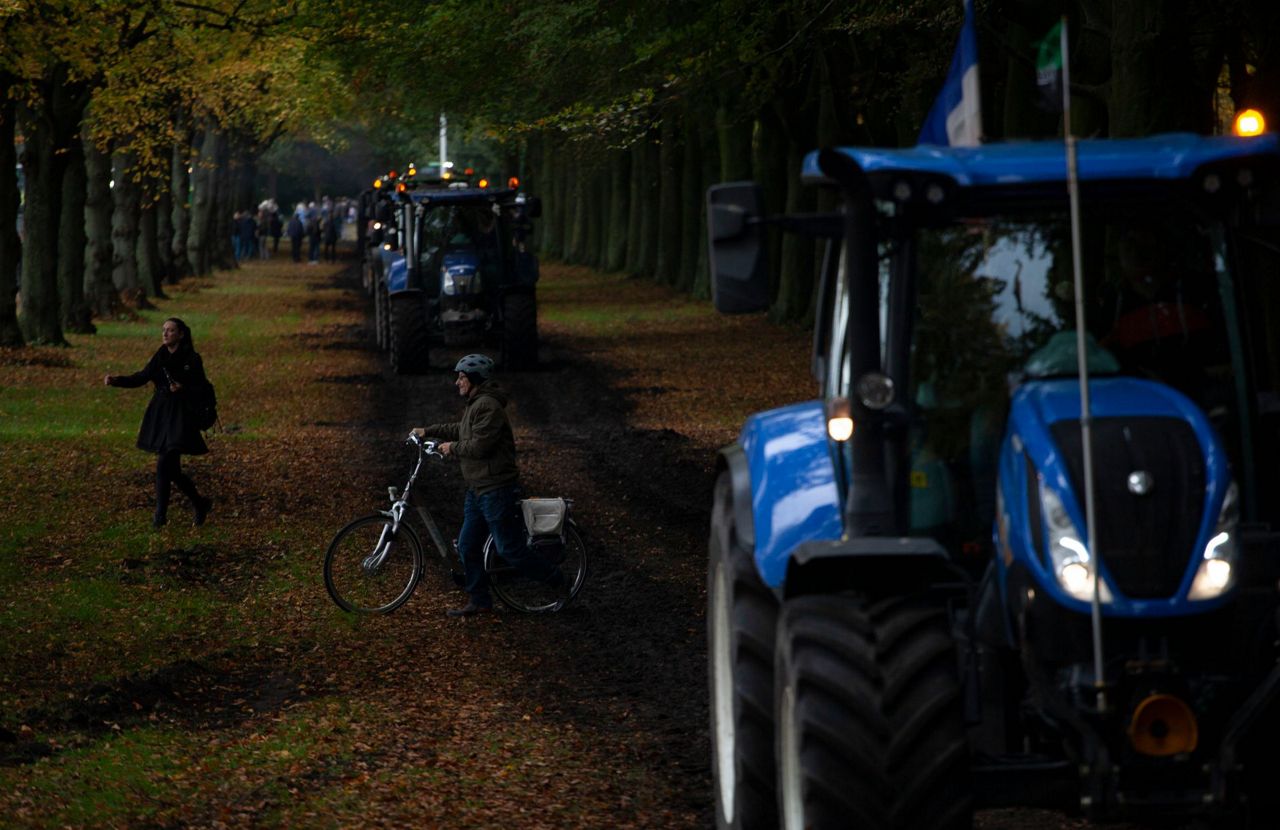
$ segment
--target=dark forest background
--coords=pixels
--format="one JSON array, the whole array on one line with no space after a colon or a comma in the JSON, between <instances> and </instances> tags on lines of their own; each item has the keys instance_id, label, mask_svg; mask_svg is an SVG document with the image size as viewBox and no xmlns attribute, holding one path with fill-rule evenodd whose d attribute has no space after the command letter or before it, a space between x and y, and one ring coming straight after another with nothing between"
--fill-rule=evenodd
<instances>
[{"instance_id":1,"label":"dark forest background","mask_svg":"<svg viewBox=\"0 0 1280 830\"><path fill-rule=\"evenodd\" d=\"M92 332L94 318L126 313L186 275L236 267L229 238L233 213L274 195L286 207L294 199L349 195L388 169L437 157L440 116L448 115L450 156L500 178L517 174L546 207L536 243L545 257L648 277L704 298L709 292L703 202L706 186L721 181L757 179L771 211L820 209L824 195L799 183L800 159L815 147L842 144L910 146L945 75L963 15L959 0L718 0L707 3L533 0L527 2L370 0L356 4L222 0L201 3L80 1L4 4L0 22L0 345L63 343L65 331ZM998 141L1061 136L1061 116L1037 108L1035 46L1065 13L1071 34L1073 132L1083 137L1138 136L1164 131L1225 132L1234 112L1248 105L1280 118L1280 5L1270 0L976 0L985 140ZM809 322L817 251L811 241L785 237L771 247L775 320Z\"/></svg>"}]
</instances>

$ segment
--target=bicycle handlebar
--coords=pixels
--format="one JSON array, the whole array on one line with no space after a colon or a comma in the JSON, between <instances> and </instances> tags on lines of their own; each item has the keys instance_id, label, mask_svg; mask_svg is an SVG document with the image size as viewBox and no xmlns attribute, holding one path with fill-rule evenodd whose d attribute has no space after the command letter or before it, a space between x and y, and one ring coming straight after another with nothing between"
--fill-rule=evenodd
<instances>
[{"instance_id":1,"label":"bicycle handlebar","mask_svg":"<svg viewBox=\"0 0 1280 830\"><path fill-rule=\"evenodd\" d=\"M417 447L421 454L443 458L444 457L441 453L437 451L438 442L428 440L419 436L414 432L411 431L405 441L406 444L411 444Z\"/></svg>"}]
</instances>

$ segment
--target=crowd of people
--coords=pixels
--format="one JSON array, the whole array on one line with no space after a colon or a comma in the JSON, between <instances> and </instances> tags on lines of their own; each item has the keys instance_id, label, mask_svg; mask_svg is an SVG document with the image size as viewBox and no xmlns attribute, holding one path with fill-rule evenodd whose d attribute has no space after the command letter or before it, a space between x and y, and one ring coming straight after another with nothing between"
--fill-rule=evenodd
<instances>
[{"instance_id":1,"label":"crowd of people","mask_svg":"<svg viewBox=\"0 0 1280 830\"><path fill-rule=\"evenodd\" d=\"M278 254L281 236L289 236L292 260L301 264L305 240L308 264L317 264L322 260L335 263L337 256L337 243L341 236L344 222L354 221L354 206L345 196L336 200L326 196L318 202L298 202L286 222L282 216L280 208L274 199L263 200L257 208L235 212L232 234L233 248L237 263L254 258L267 259Z\"/></svg>"}]
</instances>

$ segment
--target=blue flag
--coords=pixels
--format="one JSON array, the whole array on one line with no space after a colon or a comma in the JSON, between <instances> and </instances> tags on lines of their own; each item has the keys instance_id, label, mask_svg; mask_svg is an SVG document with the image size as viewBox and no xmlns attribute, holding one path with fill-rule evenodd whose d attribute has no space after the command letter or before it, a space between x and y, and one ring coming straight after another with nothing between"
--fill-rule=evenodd
<instances>
[{"instance_id":1,"label":"blue flag","mask_svg":"<svg viewBox=\"0 0 1280 830\"><path fill-rule=\"evenodd\" d=\"M977 39L972 0L964 0L964 20L946 80L925 121L918 140L918 144L961 146L977 146L981 141L982 130L979 91Z\"/></svg>"}]
</instances>

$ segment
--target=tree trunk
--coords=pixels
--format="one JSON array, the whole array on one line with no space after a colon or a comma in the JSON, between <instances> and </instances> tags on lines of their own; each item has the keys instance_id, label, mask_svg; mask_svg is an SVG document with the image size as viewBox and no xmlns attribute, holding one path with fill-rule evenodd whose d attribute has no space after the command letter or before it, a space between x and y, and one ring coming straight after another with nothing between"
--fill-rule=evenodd
<instances>
[{"instance_id":1,"label":"tree trunk","mask_svg":"<svg viewBox=\"0 0 1280 830\"><path fill-rule=\"evenodd\" d=\"M219 142L216 164L213 173L214 184L213 188L214 208L213 213L214 229L211 239L213 246L211 250L214 267L225 270L232 270L238 267L235 259L232 238L234 231L233 178L232 143L229 136L222 135Z\"/></svg>"},{"instance_id":2,"label":"tree trunk","mask_svg":"<svg viewBox=\"0 0 1280 830\"><path fill-rule=\"evenodd\" d=\"M204 130L200 148L194 155L192 164L190 224L187 242L187 258L193 273L198 276L206 276L211 272L213 260L214 211L215 207L214 188L214 172L218 154L219 134L215 128L209 127Z\"/></svg>"},{"instance_id":3,"label":"tree trunk","mask_svg":"<svg viewBox=\"0 0 1280 830\"><path fill-rule=\"evenodd\" d=\"M22 347L25 342L18 324L15 298L19 279L18 269L21 252L21 242L17 229L20 201L16 171L17 157L14 141L15 136L16 106L6 95L12 79L0 76L0 347Z\"/></svg>"},{"instance_id":4,"label":"tree trunk","mask_svg":"<svg viewBox=\"0 0 1280 830\"><path fill-rule=\"evenodd\" d=\"M586 249L585 264L594 269L600 269L603 261L603 247L604 230L608 220L607 213L606 175L597 163L593 163L587 174L586 237Z\"/></svg>"},{"instance_id":5,"label":"tree trunk","mask_svg":"<svg viewBox=\"0 0 1280 830\"><path fill-rule=\"evenodd\" d=\"M136 172L136 154L129 150L117 150L112 156L112 196L114 204L112 231L115 267L113 274L114 284L124 299L126 304L136 308L149 307L146 291L140 282L136 252L139 233L140 185L135 179Z\"/></svg>"},{"instance_id":6,"label":"tree trunk","mask_svg":"<svg viewBox=\"0 0 1280 830\"><path fill-rule=\"evenodd\" d=\"M180 130L180 135L187 135L186 139L175 144L171 153L170 176L170 196L172 237L170 246L172 266L172 280L176 281L192 273L191 261L187 255L188 238L191 224L190 193L191 177L188 170L192 163L192 148L189 134Z\"/></svg>"},{"instance_id":7,"label":"tree trunk","mask_svg":"<svg viewBox=\"0 0 1280 830\"><path fill-rule=\"evenodd\" d=\"M645 177L645 150L646 138L642 136L634 142L629 151L631 160L630 169L629 202L627 225L625 270L633 275L640 273L642 266L642 243L641 232L643 212L645 208L643 196Z\"/></svg>"},{"instance_id":8,"label":"tree trunk","mask_svg":"<svg viewBox=\"0 0 1280 830\"><path fill-rule=\"evenodd\" d=\"M258 168L256 155L250 149L241 149L236 153L235 174L235 185L232 191L233 195L232 214L237 210L249 210L256 214L259 201L256 194Z\"/></svg>"},{"instance_id":9,"label":"tree trunk","mask_svg":"<svg viewBox=\"0 0 1280 830\"><path fill-rule=\"evenodd\" d=\"M822 89L821 71L812 65L805 83L790 93L778 96L779 115L787 133L787 183L785 211L789 215L812 210L814 206L812 189L802 184L799 175L804 156L813 148L816 138L816 117ZM813 282L814 261L812 240L793 234L785 234L782 239L778 294L771 310L772 319L779 322L796 322L802 320L809 311Z\"/></svg>"},{"instance_id":10,"label":"tree trunk","mask_svg":"<svg viewBox=\"0 0 1280 830\"><path fill-rule=\"evenodd\" d=\"M681 168L681 119L672 107L662 117L658 151L658 198L657 233L658 247L655 262L655 275L659 283L675 286L680 278L681 236L682 217L680 203L682 189L680 178Z\"/></svg>"},{"instance_id":11,"label":"tree trunk","mask_svg":"<svg viewBox=\"0 0 1280 830\"><path fill-rule=\"evenodd\" d=\"M787 142L785 130L778 113L772 104L761 110L758 121L759 139L756 146L754 179L761 184L764 214L769 215L779 215L785 210L788 178L791 171L787 169ZM770 298L776 300L781 271L782 232L777 227L768 227L764 233L764 247L765 267L770 284Z\"/></svg>"},{"instance_id":12,"label":"tree trunk","mask_svg":"<svg viewBox=\"0 0 1280 830\"><path fill-rule=\"evenodd\" d=\"M720 159L720 181L729 182L750 180L752 172L752 133L753 123L751 119L743 119L737 114L738 95L722 91L720 104L716 112L715 123Z\"/></svg>"},{"instance_id":13,"label":"tree trunk","mask_svg":"<svg viewBox=\"0 0 1280 830\"><path fill-rule=\"evenodd\" d=\"M60 217L61 187L61 171L56 161L56 142L51 87L58 80L50 78L41 85L43 96L29 107L23 107L22 132L24 139L22 163L25 177L24 240L21 274L21 309L19 320L26 342L33 344L66 345L61 325L61 313L57 282L57 248L56 231Z\"/></svg>"},{"instance_id":14,"label":"tree trunk","mask_svg":"<svg viewBox=\"0 0 1280 830\"><path fill-rule=\"evenodd\" d=\"M653 135L648 134L641 143L641 150L644 159L642 168L643 178L641 182L641 209L639 239L639 260L637 272L639 276L652 277L656 270L659 226L656 214L658 207L658 184L656 180L658 169L658 152Z\"/></svg>"},{"instance_id":15,"label":"tree trunk","mask_svg":"<svg viewBox=\"0 0 1280 830\"><path fill-rule=\"evenodd\" d=\"M82 140L77 134L68 146L65 155L66 168L63 176L57 266L62 318L67 331L85 334L95 333L96 329L91 320L92 311L87 298L85 258L86 238L85 215L87 178Z\"/></svg>"},{"instance_id":16,"label":"tree trunk","mask_svg":"<svg viewBox=\"0 0 1280 830\"><path fill-rule=\"evenodd\" d=\"M135 257L137 262L139 282L147 293L156 298L166 297L163 288L163 271L159 256L158 245L158 202L151 190L151 180L141 187L140 197L138 235Z\"/></svg>"},{"instance_id":17,"label":"tree trunk","mask_svg":"<svg viewBox=\"0 0 1280 830\"><path fill-rule=\"evenodd\" d=\"M86 293L94 315L109 320L121 311L120 297L113 280L114 262L114 250L112 238L112 227L114 204L110 185L112 173L110 155L98 149L91 140L84 145L86 176L86 196L84 214L86 241L84 254Z\"/></svg>"},{"instance_id":18,"label":"tree trunk","mask_svg":"<svg viewBox=\"0 0 1280 830\"><path fill-rule=\"evenodd\" d=\"M541 177L544 184L544 220L541 227L541 250L544 256L553 259L563 259L564 255L563 241L566 212L566 197L563 165L561 155L562 149L560 144L549 138L543 141L543 163Z\"/></svg>"},{"instance_id":19,"label":"tree trunk","mask_svg":"<svg viewBox=\"0 0 1280 830\"><path fill-rule=\"evenodd\" d=\"M626 241L629 212L630 154L625 151L614 150L609 152L609 176L610 180L609 193L608 230L606 235L605 254L603 265L604 270L612 272L622 271L626 263Z\"/></svg>"},{"instance_id":20,"label":"tree trunk","mask_svg":"<svg viewBox=\"0 0 1280 830\"><path fill-rule=\"evenodd\" d=\"M172 284L177 281L174 271L172 248L173 237L172 214L172 197L166 180L157 197L155 205L156 223L155 257L158 263L161 282Z\"/></svg>"},{"instance_id":21,"label":"tree trunk","mask_svg":"<svg viewBox=\"0 0 1280 830\"><path fill-rule=\"evenodd\" d=\"M566 221L563 244L565 261L575 264L583 263L585 211L585 201L584 190L586 178L579 163L569 163L565 172L567 201L566 208Z\"/></svg>"},{"instance_id":22,"label":"tree trunk","mask_svg":"<svg viewBox=\"0 0 1280 830\"><path fill-rule=\"evenodd\" d=\"M1144 136L1159 132L1180 130L1205 134L1211 132L1216 119L1213 107L1213 92L1225 52L1212 22L1201 19L1194 24L1188 23L1185 4L1172 4L1159 0L1116 0L1112 5L1112 68L1109 107L1110 134L1114 137Z\"/></svg>"},{"instance_id":23,"label":"tree trunk","mask_svg":"<svg viewBox=\"0 0 1280 830\"><path fill-rule=\"evenodd\" d=\"M681 162L679 220L682 227L679 272L676 287L683 292L692 293L695 284L698 264L699 240L702 235L703 221L701 217L705 211L702 167L704 154L701 145L702 128L697 117L685 118L683 149Z\"/></svg>"},{"instance_id":24,"label":"tree trunk","mask_svg":"<svg viewBox=\"0 0 1280 830\"><path fill-rule=\"evenodd\" d=\"M692 290L693 297L700 299L711 299L707 221L707 215L705 205L705 194L711 185L720 181L721 166L716 133L709 125L699 125L700 153L701 170L698 207L698 255Z\"/></svg>"}]
</instances>

